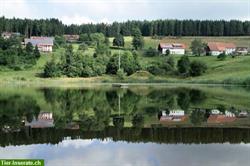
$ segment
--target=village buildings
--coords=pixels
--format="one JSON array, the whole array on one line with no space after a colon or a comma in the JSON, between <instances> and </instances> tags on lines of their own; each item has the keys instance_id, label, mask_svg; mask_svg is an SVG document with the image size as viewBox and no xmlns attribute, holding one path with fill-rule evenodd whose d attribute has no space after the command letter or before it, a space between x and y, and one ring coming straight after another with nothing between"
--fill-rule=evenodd
<instances>
[{"instance_id":1,"label":"village buildings","mask_svg":"<svg viewBox=\"0 0 250 166\"><path fill-rule=\"evenodd\" d=\"M33 36L29 38L25 38L24 40L24 44L27 45L29 43L31 43L34 47L37 46L39 51L44 52L52 52L53 50L54 41L54 37L39 37Z\"/></svg>"}]
</instances>

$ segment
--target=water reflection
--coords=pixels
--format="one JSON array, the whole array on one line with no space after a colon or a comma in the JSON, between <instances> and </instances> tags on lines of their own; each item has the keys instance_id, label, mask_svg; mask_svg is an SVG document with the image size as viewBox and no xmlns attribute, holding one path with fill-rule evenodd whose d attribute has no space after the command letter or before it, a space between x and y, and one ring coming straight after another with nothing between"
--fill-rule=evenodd
<instances>
[{"instance_id":1,"label":"water reflection","mask_svg":"<svg viewBox=\"0 0 250 166\"><path fill-rule=\"evenodd\" d=\"M247 90L228 88L207 88L145 87L136 86L125 89L106 87L93 89L89 88L72 89L33 89L29 88L15 89L0 89L0 158L44 158L47 165L70 165L74 164L97 165L166 165L208 165L238 165L243 162L249 164L250 122L249 112L250 104L250 95Z\"/></svg>"},{"instance_id":2,"label":"water reflection","mask_svg":"<svg viewBox=\"0 0 250 166\"><path fill-rule=\"evenodd\" d=\"M124 127L133 127L137 128L150 127L153 125L192 127L197 126L205 127L218 125L228 127L245 127L250 126L248 114L248 108L250 96L237 96L241 101L233 100L236 103L232 103L232 97L237 93L227 94L230 92L226 92L219 94L208 90L188 88L171 88L167 87L159 88L148 87L141 90L139 86L126 89L103 88L95 89L33 89L33 95L29 95L25 90L18 92L4 93L0 91L0 126L3 132L13 132L18 131L24 127L39 128L54 127L58 129L79 129L84 131L88 130L101 131L110 126L120 129Z\"/></svg>"}]
</instances>

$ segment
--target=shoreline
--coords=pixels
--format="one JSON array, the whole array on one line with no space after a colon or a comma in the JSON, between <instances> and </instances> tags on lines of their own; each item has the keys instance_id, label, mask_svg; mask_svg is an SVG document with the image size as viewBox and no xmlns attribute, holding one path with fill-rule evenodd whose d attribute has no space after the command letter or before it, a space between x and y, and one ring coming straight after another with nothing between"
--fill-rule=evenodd
<instances>
[{"instance_id":1,"label":"shoreline","mask_svg":"<svg viewBox=\"0 0 250 166\"><path fill-rule=\"evenodd\" d=\"M7 81L1 81L0 79L0 87L83 87L104 86L111 86L114 84L125 84L129 86L181 86L198 86L203 87L201 86L216 87L250 87L250 85L236 84L222 83L218 81L212 81L215 83L207 83L200 81L162 81L164 80L149 81L135 80L130 82L128 81L107 81L103 80L93 81L86 80L85 78L65 78L61 78L57 79L45 78L47 79L23 81L19 80Z\"/></svg>"}]
</instances>

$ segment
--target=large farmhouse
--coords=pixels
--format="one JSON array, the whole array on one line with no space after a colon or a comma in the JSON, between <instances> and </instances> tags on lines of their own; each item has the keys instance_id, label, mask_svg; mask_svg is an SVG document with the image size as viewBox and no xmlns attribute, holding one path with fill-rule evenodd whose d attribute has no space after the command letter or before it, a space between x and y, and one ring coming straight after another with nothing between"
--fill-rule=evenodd
<instances>
[{"instance_id":1,"label":"large farmhouse","mask_svg":"<svg viewBox=\"0 0 250 166\"><path fill-rule=\"evenodd\" d=\"M210 55L216 56L221 54L222 53L226 53L224 54L229 55L235 52L236 48L235 44L234 43L230 43L216 42L208 42L207 47L207 54Z\"/></svg>"},{"instance_id":2,"label":"large farmhouse","mask_svg":"<svg viewBox=\"0 0 250 166\"><path fill-rule=\"evenodd\" d=\"M183 44L177 43L160 43L158 47L158 49L162 54L166 54L168 49L169 53L169 54L182 55L186 54L185 53L185 48L187 47Z\"/></svg>"},{"instance_id":3,"label":"large farmhouse","mask_svg":"<svg viewBox=\"0 0 250 166\"><path fill-rule=\"evenodd\" d=\"M28 38L24 39L24 44L27 45L29 43L31 43L34 47L37 46L39 50L39 51L44 52L52 52L52 48L54 44L54 38L52 37L33 37L35 36L31 37L29 40Z\"/></svg>"}]
</instances>

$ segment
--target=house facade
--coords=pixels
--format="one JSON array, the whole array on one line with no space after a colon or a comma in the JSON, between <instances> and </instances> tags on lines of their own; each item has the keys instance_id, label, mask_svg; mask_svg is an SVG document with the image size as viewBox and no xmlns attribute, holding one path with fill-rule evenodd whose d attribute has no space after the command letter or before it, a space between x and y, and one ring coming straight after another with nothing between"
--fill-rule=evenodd
<instances>
[{"instance_id":1,"label":"house facade","mask_svg":"<svg viewBox=\"0 0 250 166\"><path fill-rule=\"evenodd\" d=\"M21 35L19 32L4 32L0 35L5 39L8 39L12 37L17 37Z\"/></svg>"},{"instance_id":2,"label":"house facade","mask_svg":"<svg viewBox=\"0 0 250 166\"><path fill-rule=\"evenodd\" d=\"M237 47L236 49L236 53L239 55L244 55L248 54L248 48L246 47Z\"/></svg>"},{"instance_id":3,"label":"house facade","mask_svg":"<svg viewBox=\"0 0 250 166\"><path fill-rule=\"evenodd\" d=\"M33 119L31 122L26 121L28 120L25 121L25 125L26 127L37 128L47 128L54 127L54 123L53 114L50 112L40 112L37 118L37 120L34 116Z\"/></svg>"},{"instance_id":4,"label":"house facade","mask_svg":"<svg viewBox=\"0 0 250 166\"><path fill-rule=\"evenodd\" d=\"M66 41L69 42L77 42L79 39L79 35L63 35Z\"/></svg>"},{"instance_id":5,"label":"house facade","mask_svg":"<svg viewBox=\"0 0 250 166\"><path fill-rule=\"evenodd\" d=\"M183 55L185 54L185 50L186 46L184 44L176 43L161 43L158 45L158 49L162 54L166 54L168 49L169 53L169 54L174 55Z\"/></svg>"},{"instance_id":6,"label":"house facade","mask_svg":"<svg viewBox=\"0 0 250 166\"><path fill-rule=\"evenodd\" d=\"M31 43L34 47L37 46L39 51L42 52L51 52L53 51L54 39L53 37L34 37L34 36L30 38L25 38L24 40L24 44L27 45L29 43Z\"/></svg>"},{"instance_id":7,"label":"house facade","mask_svg":"<svg viewBox=\"0 0 250 166\"><path fill-rule=\"evenodd\" d=\"M236 50L236 47L234 43L230 43L216 42L208 42L207 47L207 55L217 56L223 53L225 53L227 55L233 54Z\"/></svg>"}]
</instances>

